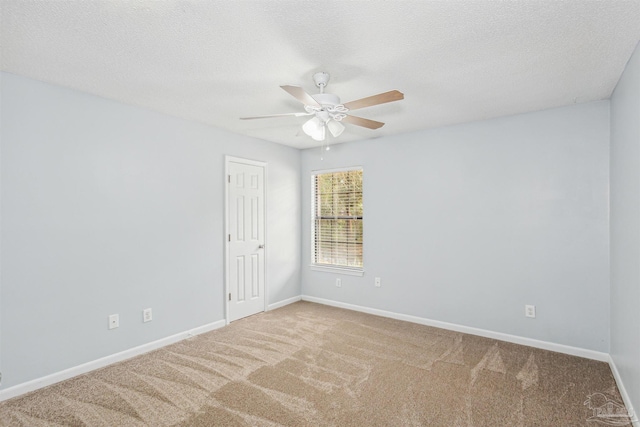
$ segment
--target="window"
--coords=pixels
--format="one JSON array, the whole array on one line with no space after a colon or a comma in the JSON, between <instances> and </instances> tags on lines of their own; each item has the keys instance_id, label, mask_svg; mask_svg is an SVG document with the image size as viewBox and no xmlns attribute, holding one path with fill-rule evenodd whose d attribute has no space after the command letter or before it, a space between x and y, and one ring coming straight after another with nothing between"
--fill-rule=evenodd
<instances>
[{"instance_id":1,"label":"window","mask_svg":"<svg viewBox=\"0 0 640 427\"><path fill-rule=\"evenodd\" d=\"M362 169L349 170L330 172L320 172L312 176L313 211L312 238L313 245L312 256L312 262L314 266L338 267L358 270L362 271L363 263L363 179Z\"/></svg>"}]
</instances>

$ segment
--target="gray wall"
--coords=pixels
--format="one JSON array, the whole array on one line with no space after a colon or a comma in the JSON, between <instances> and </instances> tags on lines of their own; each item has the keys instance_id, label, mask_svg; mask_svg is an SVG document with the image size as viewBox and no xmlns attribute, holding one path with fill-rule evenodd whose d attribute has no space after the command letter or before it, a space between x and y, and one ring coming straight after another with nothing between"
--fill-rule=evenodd
<instances>
[{"instance_id":1,"label":"gray wall","mask_svg":"<svg viewBox=\"0 0 640 427\"><path fill-rule=\"evenodd\" d=\"M609 102L604 101L336 146L320 160L319 149L304 150L302 157L303 201L302 292L306 295L604 352L609 350L609 271L608 258ZM355 165L364 167L364 277L342 276L332 273L310 271L310 173L314 170ZM537 305L537 319L524 318L524 304ZM376 275L382 278L382 288L373 287ZM342 288L335 287L335 277L342 277Z\"/></svg>"},{"instance_id":2,"label":"gray wall","mask_svg":"<svg viewBox=\"0 0 640 427\"><path fill-rule=\"evenodd\" d=\"M627 66L625 71L618 84L611 99L611 250L611 355L618 369L629 396L636 411L640 409L640 47L637 47Z\"/></svg>"},{"instance_id":3,"label":"gray wall","mask_svg":"<svg viewBox=\"0 0 640 427\"><path fill-rule=\"evenodd\" d=\"M232 155L268 162L267 226L267 282L271 304L300 294L300 155L298 150L217 130L210 127L9 74L2 73L2 256L1 321L3 388L23 382L219 320L224 318L224 155ZM107 315L120 313L120 329L107 331ZM140 312L147 307L153 307L154 321L143 325Z\"/></svg>"},{"instance_id":4,"label":"gray wall","mask_svg":"<svg viewBox=\"0 0 640 427\"><path fill-rule=\"evenodd\" d=\"M223 288L224 154L268 161L268 265L269 304L302 294L605 352L609 351L609 101L605 101L336 146L320 160L320 149L295 150L2 72L1 244L2 254L0 298L1 354L4 388L224 318ZM639 246L640 242L638 56L636 52L612 99L611 290L611 351L637 407L640 388L637 363L640 338L637 304L640 300ZM310 271L310 171L356 165L365 167L365 274L363 278ZM106 316L119 312L122 326L113 332L106 329ZM534 320L524 318L524 304L536 304L539 316ZM142 324L141 309L154 308L154 322ZM382 277L382 288L373 287L374 276ZM342 277L343 288L335 288L335 277Z\"/></svg>"}]
</instances>

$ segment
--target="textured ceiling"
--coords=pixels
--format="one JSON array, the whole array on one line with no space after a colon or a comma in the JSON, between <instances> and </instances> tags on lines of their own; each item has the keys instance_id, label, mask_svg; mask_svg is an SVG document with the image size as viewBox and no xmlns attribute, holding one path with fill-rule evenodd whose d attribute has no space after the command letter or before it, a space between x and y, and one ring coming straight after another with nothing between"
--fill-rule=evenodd
<instances>
[{"instance_id":1,"label":"textured ceiling","mask_svg":"<svg viewBox=\"0 0 640 427\"><path fill-rule=\"evenodd\" d=\"M299 85L316 94L312 73L325 70L332 75L326 92L337 94L345 102L397 88L405 94L405 100L358 110L357 115L387 123L381 130L370 130L350 125L337 140L328 135L328 143L345 142L609 98L640 36L640 0L494 1L230 1L2 1L1 60L2 70L205 123L230 131L305 149L318 144L299 130L305 116L242 121L238 117L302 111L302 105L279 87L284 84Z\"/></svg>"}]
</instances>

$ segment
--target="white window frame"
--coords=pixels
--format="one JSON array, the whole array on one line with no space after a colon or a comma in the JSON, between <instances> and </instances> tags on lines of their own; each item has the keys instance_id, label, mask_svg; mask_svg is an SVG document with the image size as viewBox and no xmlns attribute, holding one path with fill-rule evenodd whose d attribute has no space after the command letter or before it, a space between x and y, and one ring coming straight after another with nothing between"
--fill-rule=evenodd
<instances>
[{"instance_id":1,"label":"white window frame","mask_svg":"<svg viewBox=\"0 0 640 427\"><path fill-rule=\"evenodd\" d=\"M317 170L312 171L310 176L311 198L311 220L311 259L310 270L315 271L344 274L345 275L360 276L364 276L364 245L363 248L363 267L351 267L334 265L320 264L315 263L315 207L315 176L318 175L339 172L356 171L358 170L363 171L362 166L355 166L351 167ZM364 180L363 182L363 189L364 187ZM364 226L363 228L363 235L364 233Z\"/></svg>"}]
</instances>

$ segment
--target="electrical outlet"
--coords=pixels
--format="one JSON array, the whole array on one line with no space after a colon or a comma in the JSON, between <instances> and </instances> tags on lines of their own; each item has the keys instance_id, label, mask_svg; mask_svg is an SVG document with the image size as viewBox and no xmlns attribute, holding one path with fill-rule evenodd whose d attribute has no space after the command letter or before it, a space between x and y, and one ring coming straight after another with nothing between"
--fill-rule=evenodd
<instances>
[{"instance_id":1,"label":"electrical outlet","mask_svg":"<svg viewBox=\"0 0 640 427\"><path fill-rule=\"evenodd\" d=\"M341 278L337 278L336 281L336 287L341 287L342 285Z\"/></svg>"},{"instance_id":2,"label":"electrical outlet","mask_svg":"<svg viewBox=\"0 0 640 427\"><path fill-rule=\"evenodd\" d=\"M119 315L117 314L113 314L108 316L108 328L109 330L114 329L119 327Z\"/></svg>"},{"instance_id":3,"label":"electrical outlet","mask_svg":"<svg viewBox=\"0 0 640 427\"><path fill-rule=\"evenodd\" d=\"M525 316L530 318L534 318L536 317L535 306L533 305L525 305Z\"/></svg>"},{"instance_id":4,"label":"electrical outlet","mask_svg":"<svg viewBox=\"0 0 640 427\"><path fill-rule=\"evenodd\" d=\"M152 309L150 308L148 308L143 310L143 322L148 322L152 320Z\"/></svg>"},{"instance_id":5,"label":"electrical outlet","mask_svg":"<svg viewBox=\"0 0 640 427\"><path fill-rule=\"evenodd\" d=\"M380 277L376 277L375 280L375 287L381 287L381 279Z\"/></svg>"}]
</instances>

